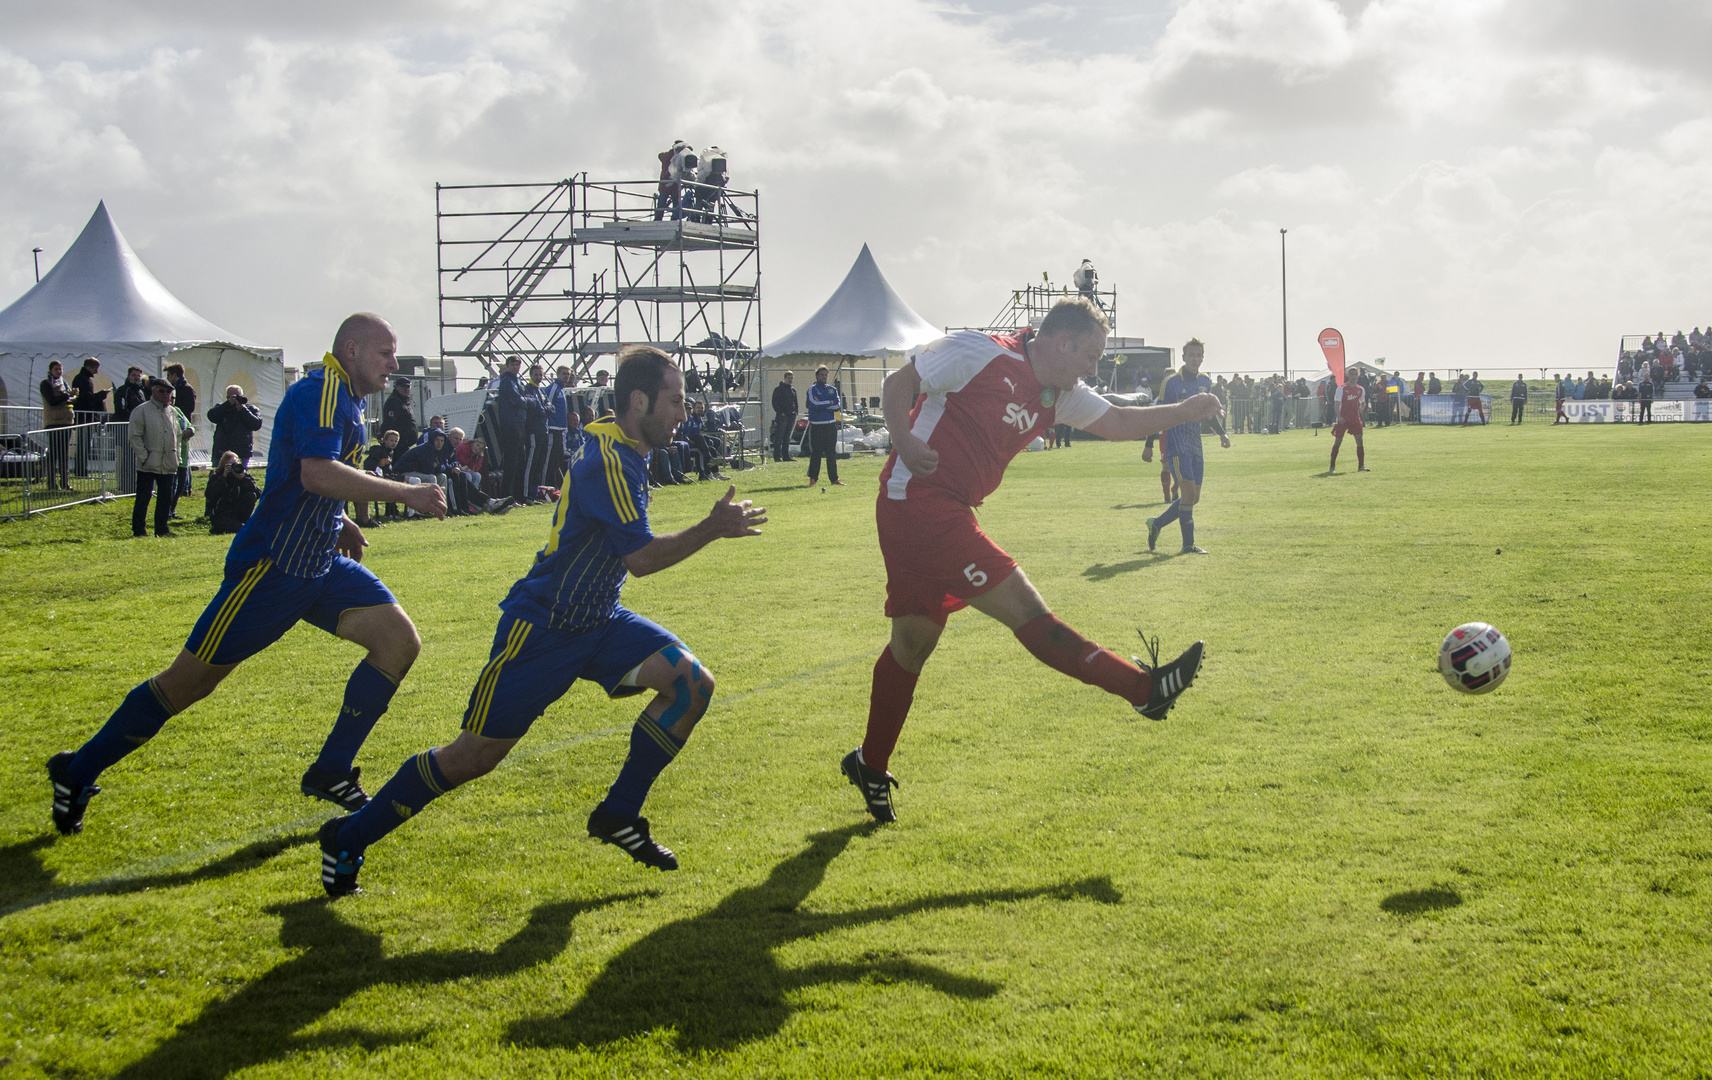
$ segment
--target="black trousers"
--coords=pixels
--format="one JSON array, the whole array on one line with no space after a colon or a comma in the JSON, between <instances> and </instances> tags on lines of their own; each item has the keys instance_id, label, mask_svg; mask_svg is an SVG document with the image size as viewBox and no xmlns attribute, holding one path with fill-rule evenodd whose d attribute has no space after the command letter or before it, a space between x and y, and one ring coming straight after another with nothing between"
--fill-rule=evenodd
<instances>
[{"instance_id":1,"label":"black trousers","mask_svg":"<svg viewBox=\"0 0 1712 1080\"><path fill-rule=\"evenodd\" d=\"M827 465L827 473L829 482L838 483L837 453L836 449L837 423L825 423L810 425L810 463L808 469L808 476L811 483L818 481L820 473L820 460L825 457Z\"/></svg>"},{"instance_id":2,"label":"black trousers","mask_svg":"<svg viewBox=\"0 0 1712 1080\"><path fill-rule=\"evenodd\" d=\"M774 462L791 460L789 452L790 442L796 426L797 413L785 414L777 413L774 417L771 435L772 453Z\"/></svg>"},{"instance_id":3,"label":"black trousers","mask_svg":"<svg viewBox=\"0 0 1712 1080\"><path fill-rule=\"evenodd\" d=\"M168 519L175 501L174 494L178 480L177 474L160 474L138 471L136 475L136 492L134 498L132 518L133 535L144 536L152 490L155 495L155 512L154 517L155 535L163 536L168 534Z\"/></svg>"},{"instance_id":4,"label":"black trousers","mask_svg":"<svg viewBox=\"0 0 1712 1080\"><path fill-rule=\"evenodd\" d=\"M1512 423L1521 423L1523 420L1523 413L1525 405L1525 401L1521 400L1512 400Z\"/></svg>"},{"instance_id":5,"label":"black trousers","mask_svg":"<svg viewBox=\"0 0 1712 1080\"><path fill-rule=\"evenodd\" d=\"M529 444L526 434L520 430L502 432L500 449L503 472L503 494L521 504L528 500Z\"/></svg>"}]
</instances>

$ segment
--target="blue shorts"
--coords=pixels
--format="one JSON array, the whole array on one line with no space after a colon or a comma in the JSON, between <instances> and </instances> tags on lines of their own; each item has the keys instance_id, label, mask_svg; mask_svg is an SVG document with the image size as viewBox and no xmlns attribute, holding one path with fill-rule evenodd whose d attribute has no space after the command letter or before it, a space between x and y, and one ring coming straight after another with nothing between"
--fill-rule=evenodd
<instances>
[{"instance_id":1,"label":"blue shorts","mask_svg":"<svg viewBox=\"0 0 1712 1080\"><path fill-rule=\"evenodd\" d=\"M1204 475L1204 457L1198 453L1190 455L1171 455L1167 460L1172 475L1178 484L1186 483L1202 484Z\"/></svg>"},{"instance_id":2,"label":"blue shorts","mask_svg":"<svg viewBox=\"0 0 1712 1080\"><path fill-rule=\"evenodd\" d=\"M396 604L396 598L371 571L345 555L336 555L328 573L316 578L295 577L278 570L271 559L228 566L221 586L193 629L184 647L205 663L219 666L236 664L269 647L301 619L336 635L340 618L345 611Z\"/></svg>"},{"instance_id":3,"label":"blue shorts","mask_svg":"<svg viewBox=\"0 0 1712 1080\"><path fill-rule=\"evenodd\" d=\"M601 626L582 632L561 631L502 613L488 660L470 697L462 728L476 735L496 739L520 739L546 708L564 695L578 678L598 683L613 698L642 693L645 688L621 685L625 676L662 649L679 642L678 638L652 621L621 608Z\"/></svg>"}]
</instances>

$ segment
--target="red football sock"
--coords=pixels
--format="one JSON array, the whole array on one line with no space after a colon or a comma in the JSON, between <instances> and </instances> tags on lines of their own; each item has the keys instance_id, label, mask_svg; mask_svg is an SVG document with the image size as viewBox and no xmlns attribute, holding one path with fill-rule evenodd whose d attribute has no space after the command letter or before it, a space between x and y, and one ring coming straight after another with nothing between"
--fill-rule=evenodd
<instances>
[{"instance_id":1,"label":"red football sock","mask_svg":"<svg viewBox=\"0 0 1712 1080\"><path fill-rule=\"evenodd\" d=\"M1130 662L1084 638L1072 628L1049 613L1027 622L1015 631L1015 636L1035 657L1054 669L1120 697L1133 704L1145 704L1151 691L1151 677Z\"/></svg>"},{"instance_id":2,"label":"red football sock","mask_svg":"<svg viewBox=\"0 0 1712 1080\"><path fill-rule=\"evenodd\" d=\"M896 745L913 701L913 695L919 676L908 672L899 665L888 644L874 666L868 723L862 747L862 760L867 765L882 772L887 770L891 753Z\"/></svg>"}]
</instances>

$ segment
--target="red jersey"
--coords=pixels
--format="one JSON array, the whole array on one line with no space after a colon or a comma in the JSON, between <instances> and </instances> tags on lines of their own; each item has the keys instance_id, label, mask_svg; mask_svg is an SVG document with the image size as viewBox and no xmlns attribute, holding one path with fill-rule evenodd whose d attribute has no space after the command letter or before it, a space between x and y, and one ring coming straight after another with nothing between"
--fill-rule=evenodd
<instances>
[{"instance_id":1,"label":"red jersey","mask_svg":"<svg viewBox=\"0 0 1712 1080\"><path fill-rule=\"evenodd\" d=\"M881 477L882 491L891 500L903 501L921 497L947 497L969 507L978 506L1000 483L1007 464L1037 436L1050 432L1056 422L1086 429L1112 406L1081 382L1066 394L1038 382L1023 352L1023 337L996 337L973 331L960 331L916 349L911 356L921 380L921 394L911 414L911 432L938 454L938 467L928 476L915 476L893 450Z\"/></svg>"},{"instance_id":2,"label":"red jersey","mask_svg":"<svg viewBox=\"0 0 1712 1080\"><path fill-rule=\"evenodd\" d=\"M1339 388L1337 393L1339 421L1346 425L1360 424L1362 404L1365 396L1363 388L1359 384L1347 383Z\"/></svg>"}]
</instances>

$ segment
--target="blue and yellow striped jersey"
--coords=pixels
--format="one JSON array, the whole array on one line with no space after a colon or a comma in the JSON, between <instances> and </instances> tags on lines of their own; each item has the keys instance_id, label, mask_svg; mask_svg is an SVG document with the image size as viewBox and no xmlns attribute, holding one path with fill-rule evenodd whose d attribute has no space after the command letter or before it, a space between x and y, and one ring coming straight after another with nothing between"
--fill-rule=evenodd
<instances>
[{"instance_id":1,"label":"blue and yellow striped jersey","mask_svg":"<svg viewBox=\"0 0 1712 1080\"><path fill-rule=\"evenodd\" d=\"M366 440L364 402L352 392L348 376L333 355L327 354L322 365L288 388L276 412L262 497L252 515L235 536L227 558L229 564L244 565L270 557L281 573L308 578L323 576L332 565L343 520L343 501L312 495L301 484L301 459L313 457L338 459L359 469Z\"/></svg>"},{"instance_id":2,"label":"blue and yellow striped jersey","mask_svg":"<svg viewBox=\"0 0 1712 1080\"><path fill-rule=\"evenodd\" d=\"M507 613L534 623L572 632L589 630L603 624L617 610L621 588L627 574L622 558L646 545L653 537L647 521L648 494L647 463L636 442L628 438L613 420L602 420L588 426L582 443L565 474L549 540L526 575L517 582L500 606Z\"/></svg>"},{"instance_id":3,"label":"blue and yellow striped jersey","mask_svg":"<svg viewBox=\"0 0 1712 1080\"><path fill-rule=\"evenodd\" d=\"M1199 421L1191 421L1168 428L1163 439L1164 453L1168 456L1201 455L1201 426ZM1174 373L1165 380L1158 399L1160 404L1171 404L1183 401L1195 394L1212 391L1212 380L1204 373L1199 373L1191 380L1184 378L1181 373Z\"/></svg>"}]
</instances>

